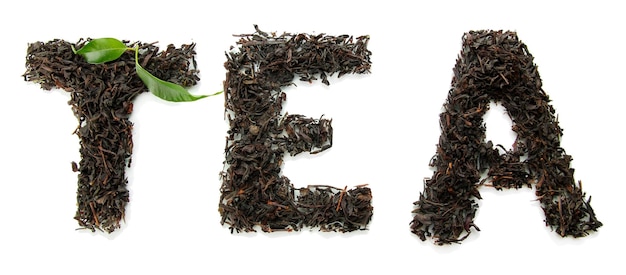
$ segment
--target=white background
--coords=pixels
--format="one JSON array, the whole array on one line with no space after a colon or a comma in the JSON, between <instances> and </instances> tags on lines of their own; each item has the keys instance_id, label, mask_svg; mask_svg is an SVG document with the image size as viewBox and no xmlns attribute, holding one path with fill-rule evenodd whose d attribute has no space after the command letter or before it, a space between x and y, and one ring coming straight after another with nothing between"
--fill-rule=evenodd
<instances>
[{"instance_id":1,"label":"white background","mask_svg":"<svg viewBox=\"0 0 626 275\"><path fill-rule=\"evenodd\" d=\"M438 2L434 4L412 4L408 1L243 1L201 2L179 1L17 1L4 7L0 20L2 32L0 78L2 93L0 105L0 274L361 274L430 274L434 272L465 274L533 273L586 274L623 273L624 225L623 129L624 107L624 8L605 1L557 3L545 1ZM59 38L74 42L83 37L110 37L178 45L196 41L201 83L190 92L204 95L223 89L225 53L238 40L232 34L251 33L256 23L265 31L369 35L373 66L370 75L331 79L331 86L301 83L288 91L287 112L334 119L334 147L320 155L306 155L286 162L283 171L295 185L326 184L342 187L368 183L374 192L374 216L367 231L348 234L316 232L231 234L221 223L217 209L227 123L223 118L224 100L222 96L181 104L166 103L145 92L136 100L132 120L135 124L132 168L128 170L130 198L124 227L111 235L75 229L76 174L71 172L71 161L79 161L77 136L71 134L78 124L67 103L70 94L60 90L46 91L22 79L27 43ZM561 145L574 157L575 178L583 181L583 190L593 197L592 205L604 226L586 238L562 238L545 226L543 213L531 188L498 192L483 186L480 190L483 197L475 222L481 228L460 245L438 247L430 239L423 242L410 232L411 211L423 188L423 178L433 175L427 163L434 154L439 135L438 115L446 98L463 32L481 29L514 30L529 47L565 133ZM488 138L509 147L514 137L503 109L497 108L487 113Z\"/></svg>"}]
</instances>

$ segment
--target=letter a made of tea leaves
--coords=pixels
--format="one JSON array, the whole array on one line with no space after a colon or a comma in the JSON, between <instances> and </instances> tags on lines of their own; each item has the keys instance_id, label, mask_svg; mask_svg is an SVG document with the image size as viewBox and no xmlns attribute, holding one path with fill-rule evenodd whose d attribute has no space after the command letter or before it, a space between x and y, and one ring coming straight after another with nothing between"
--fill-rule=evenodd
<instances>
[{"instance_id":1,"label":"letter a made of tea leaves","mask_svg":"<svg viewBox=\"0 0 626 275\"><path fill-rule=\"evenodd\" d=\"M135 50L135 66L137 74L152 93L158 97L167 101L178 102L184 102L193 101L210 96L222 93L218 92L211 95L191 95L186 89L179 85L159 79L151 74L141 66L138 61L138 46L130 48L120 41L114 38L101 38L91 40L79 50L75 50L72 45L73 53L83 56L88 63L95 64L101 64L118 59L124 52L131 50Z\"/></svg>"}]
</instances>

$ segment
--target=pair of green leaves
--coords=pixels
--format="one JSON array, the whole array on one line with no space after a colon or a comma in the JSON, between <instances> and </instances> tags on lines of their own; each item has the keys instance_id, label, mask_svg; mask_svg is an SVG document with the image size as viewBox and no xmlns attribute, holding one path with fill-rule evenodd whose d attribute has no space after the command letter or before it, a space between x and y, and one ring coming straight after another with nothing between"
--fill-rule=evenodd
<instances>
[{"instance_id":1,"label":"pair of green leaves","mask_svg":"<svg viewBox=\"0 0 626 275\"><path fill-rule=\"evenodd\" d=\"M100 64L112 61L117 59L125 52L129 50L134 50L135 54L135 66L137 74L152 93L158 97L167 101L178 102L184 102L193 101L222 93L221 91L211 95L191 95L186 89L179 85L159 79L140 66L138 59L138 46L130 48L120 41L114 38L100 38L91 40L79 50L72 48L75 54L83 56L88 63L95 64Z\"/></svg>"}]
</instances>

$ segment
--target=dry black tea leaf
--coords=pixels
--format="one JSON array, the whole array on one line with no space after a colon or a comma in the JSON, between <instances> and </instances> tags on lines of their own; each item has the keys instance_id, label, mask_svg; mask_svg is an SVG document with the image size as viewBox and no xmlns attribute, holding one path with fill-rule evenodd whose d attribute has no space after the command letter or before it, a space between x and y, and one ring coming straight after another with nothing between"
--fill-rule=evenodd
<instances>
[{"instance_id":1,"label":"dry black tea leaf","mask_svg":"<svg viewBox=\"0 0 626 275\"><path fill-rule=\"evenodd\" d=\"M478 190L481 173L486 171L495 189L529 187L534 184L537 196L545 213L545 222L561 236L582 237L602 226L590 205L590 198L586 200L580 184L573 179L574 169L570 167L571 158L560 145L562 132L547 94L543 91L540 76L526 45L519 40L515 32L491 31L485 30L466 33L463 37L462 49L454 69L452 85L440 116L441 133L436 154L430 163L436 170L431 178L425 180L425 187L417 202L411 227L412 232L424 240L430 236L439 244L457 243L465 239L471 232L471 228L479 229L473 222L478 206L475 200L481 198ZM485 143L485 127L483 119L491 101L503 104L513 122L513 130L518 136L513 148L501 154L490 141Z\"/></svg>"},{"instance_id":2,"label":"dry black tea leaf","mask_svg":"<svg viewBox=\"0 0 626 275\"><path fill-rule=\"evenodd\" d=\"M129 200L129 194L125 172L126 166L130 167L133 144L132 139L132 122L128 119L133 109L133 100L138 94L149 91L136 73L135 54L126 51L117 60L97 65L89 64L80 56L75 54L71 43L59 39L46 42L36 42L28 45L24 80L39 83L43 89L61 88L72 95L69 103L79 123L75 133L80 138L80 163L72 165L72 169L78 172L77 211L75 218L82 228L111 232L120 227L120 221L124 219L125 207ZM194 60L196 44L184 45L179 49L170 44L163 52L153 44L136 42L130 47L139 47L139 62L157 77L187 87L195 85L199 79ZM81 47L89 41L81 39L76 46Z\"/></svg>"},{"instance_id":3,"label":"dry black tea leaf","mask_svg":"<svg viewBox=\"0 0 626 275\"><path fill-rule=\"evenodd\" d=\"M264 33L255 26L256 33L239 35L238 47L227 53L225 65L227 72L224 88L226 113L230 126L226 142L224 169L221 174L222 182L219 210L222 217L221 223L229 225L231 232L254 231L256 225L266 232L281 230L300 230L303 226L318 227L323 231L335 231L346 232L365 229L372 216L371 189L362 185L351 189L319 185L295 188L287 178L281 174L281 166L286 152L293 156L303 152L318 153L331 147L333 131L331 120L324 118L315 119L297 115L282 115L282 107L287 95L282 89L293 84L294 77L310 82L319 78L324 84L329 85L328 76L336 73L340 76L353 73L369 73L371 52L367 50L368 36L355 37L347 35L337 36L284 33L280 35Z\"/></svg>"}]
</instances>

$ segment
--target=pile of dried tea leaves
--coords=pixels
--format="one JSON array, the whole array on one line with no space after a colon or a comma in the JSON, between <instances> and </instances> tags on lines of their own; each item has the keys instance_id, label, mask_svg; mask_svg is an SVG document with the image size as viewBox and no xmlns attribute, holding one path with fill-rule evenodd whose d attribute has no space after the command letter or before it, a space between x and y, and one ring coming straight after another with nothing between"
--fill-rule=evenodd
<instances>
[{"instance_id":1,"label":"pile of dried tea leaves","mask_svg":"<svg viewBox=\"0 0 626 275\"><path fill-rule=\"evenodd\" d=\"M120 227L120 221L124 219L125 207L129 199L129 192L126 186L128 182L125 173L126 166L130 167L133 144L132 139L132 124L129 117L133 109L133 99L139 94L148 91L141 79L136 76L134 54L130 52L125 53L117 60L103 64L95 65L85 62L83 58L72 51L71 44L63 40L56 39L48 42L36 42L29 45L27 50L25 80L39 83L43 89L61 88L71 94L70 104L79 124L75 132L80 140L80 164L73 163L72 168L78 172L77 211L75 218L82 228L111 232ZM179 49L170 44L163 52L153 44L136 43L128 47L140 46L139 63L156 77L187 87L195 85L199 79L195 64L195 44L183 45ZM75 46L80 49L87 41L81 39Z\"/></svg>"},{"instance_id":2,"label":"pile of dried tea leaves","mask_svg":"<svg viewBox=\"0 0 626 275\"><path fill-rule=\"evenodd\" d=\"M537 197L545 213L545 222L561 236L582 237L602 226L581 189L581 185L574 180L574 169L570 167L571 158L559 144L562 133L547 94L543 91L540 76L526 45L519 41L516 32L489 31L485 30L466 33L463 37L462 49L454 70L452 86L440 117L441 134L436 154L430 164L437 169L431 178L425 180L425 188L417 202L410 229L423 240L431 236L439 245L460 242L470 234L472 228L479 229L473 222L478 206L474 198L481 199L478 189L481 173L487 171L493 186L499 190L535 185ZM518 136L512 149L502 154L490 142L485 142L485 128L483 116L487 111L490 101L503 104L513 122L513 130Z\"/></svg>"},{"instance_id":3,"label":"pile of dried tea leaves","mask_svg":"<svg viewBox=\"0 0 626 275\"><path fill-rule=\"evenodd\" d=\"M318 227L323 231L349 232L366 228L372 216L371 191L368 187L361 186L351 189L317 185L296 189L285 176L281 175L281 168L285 154L296 155L303 152L318 153L331 147L333 131L330 120L323 118L317 119L307 118L301 115L281 115L282 107L287 95L281 89L294 84L294 76L310 82L320 77L322 82L329 86L327 77L336 73L340 76L352 73L362 74L369 72L371 64L370 59L371 52L367 49L368 36L354 37L347 35L337 36L284 33L280 35L264 33L255 26L256 33L239 35L238 47L228 52L225 66L227 73L224 89L226 113L230 126L226 142L224 170L221 174L222 182L219 210L222 216L222 224L228 224L231 231L255 231L254 227L259 226L265 233L280 230L298 230L305 226Z\"/></svg>"}]
</instances>

